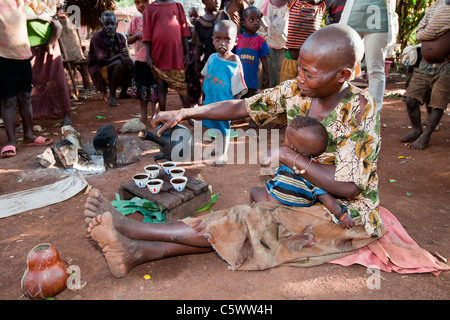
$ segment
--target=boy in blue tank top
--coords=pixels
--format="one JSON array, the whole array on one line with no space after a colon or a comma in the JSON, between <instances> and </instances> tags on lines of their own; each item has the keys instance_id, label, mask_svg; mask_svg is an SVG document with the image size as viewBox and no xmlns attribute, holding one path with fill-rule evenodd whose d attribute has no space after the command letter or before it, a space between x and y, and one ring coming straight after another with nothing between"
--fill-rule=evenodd
<instances>
[{"instance_id":1,"label":"boy in blue tank top","mask_svg":"<svg viewBox=\"0 0 450 320\"><path fill-rule=\"evenodd\" d=\"M231 52L236 43L237 31L237 26L229 20L224 20L217 23L214 27L213 38L213 43L217 52L210 56L201 73L204 77L203 88L205 96L205 105L215 102L229 100L239 98L247 92L247 87L244 78L243 70L241 62L238 56ZM227 153L231 129L229 120L224 121L208 120L203 119L201 124L206 128L216 130L216 140L218 144L218 149L216 153L215 165L220 166L224 165L227 160Z\"/></svg>"}]
</instances>

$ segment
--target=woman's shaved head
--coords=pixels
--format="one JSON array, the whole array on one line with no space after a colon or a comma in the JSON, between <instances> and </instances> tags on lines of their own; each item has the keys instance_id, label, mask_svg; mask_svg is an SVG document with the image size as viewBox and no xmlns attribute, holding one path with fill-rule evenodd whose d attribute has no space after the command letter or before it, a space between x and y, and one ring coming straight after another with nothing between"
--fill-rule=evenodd
<instances>
[{"instance_id":1,"label":"woman's shaved head","mask_svg":"<svg viewBox=\"0 0 450 320\"><path fill-rule=\"evenodd\" d=\"M348 26L340 24L333 24L320 29L316 31L307 38L301 48L300 52L307 54L312 54L319 59L323 58L334 65L336 68L341 66L342 67L353 69L361 62L364 54L364 44L361 38L355 30Z\"/></svg>"}]
</instances>

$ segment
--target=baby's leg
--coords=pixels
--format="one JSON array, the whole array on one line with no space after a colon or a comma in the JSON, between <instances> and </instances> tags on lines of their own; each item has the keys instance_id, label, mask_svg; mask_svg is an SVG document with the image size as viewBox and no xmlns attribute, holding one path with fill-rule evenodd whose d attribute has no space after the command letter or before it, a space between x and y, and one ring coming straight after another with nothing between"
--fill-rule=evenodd
<instances>
[{"instance_id":1,"label":"baby's leg","mask_svg":"<svg viewBox=\"0 0 450 320\"><path fill-rule=\"evenodd\" d=\"M268 201L269 195L264 187L252 187L250 190L250 201L251 203L262 202L266 202Z\"/></svg>"},{"instance_id":2,"label":"baby's leg","mask_svg":"<svg viewBox=\"0 0 450 320\"><path fill-rule=\"evenodd\" d=\"M262 202L269 202L277 204L283 204L267 192L266 188L262 187L252 187L250 191L250 197L251 203Z\"/></svg>"}]
</instances>

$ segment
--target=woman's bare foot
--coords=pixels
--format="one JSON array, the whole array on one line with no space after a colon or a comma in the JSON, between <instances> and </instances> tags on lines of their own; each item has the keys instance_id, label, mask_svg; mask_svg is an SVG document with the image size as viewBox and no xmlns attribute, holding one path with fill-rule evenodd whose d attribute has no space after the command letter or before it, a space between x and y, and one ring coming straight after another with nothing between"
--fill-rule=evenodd
<instances>
[{"instance_id":1,"label":"woman's bare foot","mask_svg":"<svg viewBox=\"0 0 450 320\"><path fill-rule=\"evenodd\" d=\"M84 215L86 216L85 221L87 224L91 223L94 218L107 212L111 214L114 225L116 229L120 232L124 229L129 219L125 217L102 195L98 189L92 189L86 202L85 207Z\"/></svg>"},{"instance_id":2,"label":"woman's bare foot","mask_svg":"<svg viewBox=\"0 0 450 320\"><path fill-rule=\"evenodd\" d=\"M113 276L120 278L126 276L135 265L134 252L134 247L129 239L120 234L114 227L113 218L110 212L106 212L93 218L88 227L88 231L93 239L98 243L104 254L109 269Z\"/></svg>"}]
</instances>

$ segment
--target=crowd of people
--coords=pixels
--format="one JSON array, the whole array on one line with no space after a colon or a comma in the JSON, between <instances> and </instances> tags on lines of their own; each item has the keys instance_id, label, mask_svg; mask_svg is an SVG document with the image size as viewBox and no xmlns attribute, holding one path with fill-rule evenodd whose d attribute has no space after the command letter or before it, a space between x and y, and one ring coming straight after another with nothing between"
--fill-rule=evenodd
<instances>
[{"instance_id":1,"label":"crowd of people","mask_svg":"<svg viewBox=\"0 0 450 320\"><path fill-rule=\"evenodd\" d=\"M142 16L134 18L128 31L128 39L117 31L117 20L113 12L107 11L101 15L102 30L93 35L89 49L89 71L97 89L106 93L109 87L108 105L117 107L116 91L121 88L119 98L129 98L127 90L132 87L132 97L140 101L141 120L151 125L162 124L159 134L183 120L201 120L204 127L215 130L216 141L222 147L216 150L216 166L225 165L232 120L251 117L249 125L264 125L272 121L288 125L283 145L279 148L267 151L261 165L270 166L278 160L283 163L276 176L263 187L251 189L251 203L197 217L155 226L124 218L94 189L86 203L85 214L89 232L102 248L112 275L123 277L137 264L174 255L208 252L214 249L233 269L258 270L285 264L307 266L325 262L345 255L380 238L384 230L379 204L377 165L380 148L380 115L385 87L384 62L388 45L395 41L397 28L394 0L350 0L346 1L296 0L265 0L250 4L245 0L203 0L204 14L200 15L197 6L187 9L173 0L135 0L136 7ZM0 93L9 146L15 147L15 100L19 103L25 143L43 145L53 142L33 135L31 128L35 105L33 99L30 57L36 60L34 67L45 65L45 56L59 54L53 33L32 52L26 33L25 0L3 0L11 12L0 11L0 37L5 45L0 48ZM406 103L414 130L401 141L413 140L412 149L425 149L434 125L449 102L448 69L449 0L437 0L430 8L418 28L418 36L426 47L421 65L406 93ZM364 57L368 74L368 92L352 85L350 81ZM179 94L183 108L166 112L166 97L169 87ZM423 101L431 108L427 129L423 132L416 112ZM64 102L68 93L61 91L60 111L62 115L68 114ZM2 157L14 156L15 148L2 149ZM10 28L7 22L11 13L15 15L16 28ZM130 56L128 44L134 44L135 62ZM153 104L149 122L147 109L148 103ZM34 81L43 81L39 73Z\"/></svg>"}]
</instances>

